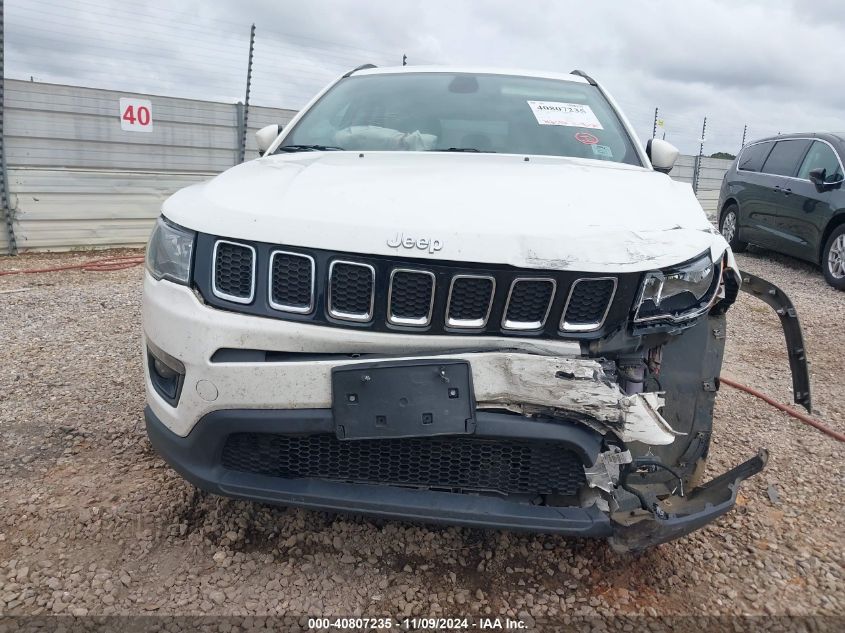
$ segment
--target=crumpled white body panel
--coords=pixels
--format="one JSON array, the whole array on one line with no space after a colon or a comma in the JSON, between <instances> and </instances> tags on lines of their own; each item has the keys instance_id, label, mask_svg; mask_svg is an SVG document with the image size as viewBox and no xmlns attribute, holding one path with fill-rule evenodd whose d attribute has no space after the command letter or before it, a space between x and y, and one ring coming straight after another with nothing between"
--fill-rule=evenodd
<instances>
[{"instance_id":1,"label":"crumpled white body panel","mask_svg":"<svg viewBox=\"0 0 845 633\"><path fill-rule=\"evenodd\" d=\"M575 415L603 433L611 431L626 442L637 441L653 445L671 444L677 435L659 413L664 403L662 397L656 393L626 395L617 384L609 382L597 360L554 357L505 352L495 354L495 359L480 365L473 364L473 376L479 408L492 408L503 405L527 412L548 408Z\"/></svg>"}]
</instances>

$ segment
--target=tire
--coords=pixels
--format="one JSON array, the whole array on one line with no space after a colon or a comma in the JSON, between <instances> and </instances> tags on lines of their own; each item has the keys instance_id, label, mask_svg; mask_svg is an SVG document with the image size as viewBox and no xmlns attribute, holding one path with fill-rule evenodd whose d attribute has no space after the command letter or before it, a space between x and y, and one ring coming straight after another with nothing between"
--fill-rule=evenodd
<instances>
[{"instance_id":1,"label":"tire","mask_svg":"<svg viewBox=\"0 0 845 633\"><path fill-rule=\"evenodd\" d=\"M720 232L729 244L734 252L742 252L746 250L748 243L738 239L739 232L738 227L738 206L733 203L725 208L720 217L719 228Z\"/></svg>"},{"instance_id":2,"label":"tire","mask_svg":"<svg viewBox=\"0 0 845 633\"><path fill-rule=\"evenodd\" d=\"M825 279L832 286L840 290L845 290L845 223L834 229L824 245L820 262Z\"/></svg>"}]
</instances>

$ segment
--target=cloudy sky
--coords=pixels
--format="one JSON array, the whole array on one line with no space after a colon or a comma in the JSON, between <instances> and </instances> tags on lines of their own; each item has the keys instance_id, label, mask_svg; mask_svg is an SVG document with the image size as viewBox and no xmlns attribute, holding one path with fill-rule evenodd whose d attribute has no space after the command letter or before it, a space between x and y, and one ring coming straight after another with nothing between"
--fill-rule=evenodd
<instances>
[{"instance_id":1,"label":"cloudy sky","mask_svg":"<svg viewBox=\"0 0 845 633\"><path fill-rule=\"evenodd\" d=\"M738 150L746 123L749 139L783 131L827 130L845 132L845 82L841 81L837 59L845 59L845 4L840 0L649 1L489 0L236 0L199 0L126 2L122 0L5 0L6 76L45 81L232 102L243 99L250 23L257 24L252 103L296 109L337 74L362 63L399 64L406 53L409 63L465 64L563 71L581 67L603 83L621 104L643 139L651 136L654 107L659 107L666 137L687 153L697 153L703 116L708 116L705 153Z\"/></svg>"}]
</instances>

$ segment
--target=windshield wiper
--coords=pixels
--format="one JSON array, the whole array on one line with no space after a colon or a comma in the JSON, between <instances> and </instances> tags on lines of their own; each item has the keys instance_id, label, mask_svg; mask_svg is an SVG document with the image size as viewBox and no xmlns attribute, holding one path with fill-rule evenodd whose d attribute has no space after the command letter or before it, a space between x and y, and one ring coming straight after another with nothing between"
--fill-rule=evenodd
<instances>
[{"instance_id":1,"label":"windshield wiper","mask_svg":"<svg viewBox=\"0 0 845 633\"><path fill-rule=\"evenodd\" d=\"M476 148L470 147L452 147L448 148L437 148L426 151L439 152L458 152L481 153L497 153L491 150L480 150Z\"/></svg>"},{"instance_id":2,"label":"windshield wiper","mask_svg":"<svg viewBox=\"0 0 845 633\"><path fill-rule=\"evenodd\" d=\"M277 148L277 151L289 152L310 151L343 151L344 148L336 146L314 145L303 145L295 144L293 145L285 145Z\"/></svg>"}]
</instances>

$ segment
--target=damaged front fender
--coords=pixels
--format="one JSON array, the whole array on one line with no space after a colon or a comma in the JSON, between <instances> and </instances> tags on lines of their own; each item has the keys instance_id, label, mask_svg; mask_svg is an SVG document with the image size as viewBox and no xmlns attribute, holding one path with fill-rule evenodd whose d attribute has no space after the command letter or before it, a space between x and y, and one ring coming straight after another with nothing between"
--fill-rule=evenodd
<instances>
[{"instance_id":1,"label":"damaged front fender","mask_svg":"<svg viewBox=\"0 0 845 633\"><path fill-rule=\"evenodd\" d=\"M669 495L657 496L645 485L637 486L636 459L622 466L623 472L619 479L621 486L638 496L641 506L634 509L618 507L610 512L614 535L608 540L615 550L622 552L639 550L678 538L699 528L731 510L735 505L740 484L745 480L762 471L768 461L768 452L761 448L757 455L685 494L682 486ZM740 289L770 305L779 316L786 341L793 386L794 401L811 411L810 381L806 354L797 313L792 303L785 293L773 284L749 273L742 272ZM616 465L609 469L600 462L587 474L591 485L606 490L605 472L612 472Z\"/></svg>"}]
</instances>

